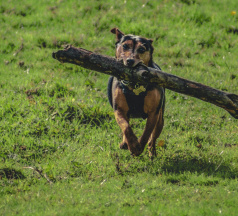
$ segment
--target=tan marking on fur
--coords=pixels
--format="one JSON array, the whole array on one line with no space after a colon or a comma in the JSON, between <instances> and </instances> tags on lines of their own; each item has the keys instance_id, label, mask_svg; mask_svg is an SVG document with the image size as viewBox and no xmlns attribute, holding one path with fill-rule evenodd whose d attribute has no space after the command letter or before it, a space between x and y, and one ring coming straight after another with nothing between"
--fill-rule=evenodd
<instances>
[{"instance_id":1,"label":"tan marking on fur","mask_svg":"<svg viewBox=\"0 0 238 216\"><path fill-rule=\"evenodd\" d=\"M151 58L151 56L150 51L146 51L143 53L138 53L137 51L135 57L137 59L143 60L142 61L142 63L148 66L149 62ZM143 48L146 50L146 47L140 42L138 42L135 47L135 49L136 51L140 48L142 47Z\"/></svg>"},{"instance_id":2,"label":"tan marking on fur","mask_svg":"<svg viewBox=\"0 0 238 216\"><path fill-rule=\"evenodd\" d=\"M148 114L155 111L157 108L161 99L161 94L158 90L158 89L155 88L154 90L150 91L148 91L146 97L145 95L144 104L144 112Z\"/></svg>"},{"instance_id":3,"label":"tan marking on fur","mask_svg":"<svg viewBox=\"0 0 238 216\"><path fill-rule=\"evenodd\" d=\"M141 62L147 66L149 65L149 62L151 58L150 53L149 51L146 51L142 54L138 54L138 58L137 56L135 57L143 61Z\"/></svg>"},{"instance_id":4,"label":"tan marking on fur","mask_svg":"<svg viewBox=\"0 0 238 216\"><path fill-rule=\"evenodd\" d=\"M113 93L112 98L113 96L113 104L117 106L117 109L122 110L123 110L124 114L126 115L129 110L129 107L127 103L125 95L123 93L122 89L121 89L117 87Z\"/></svg>"}]
</instances>

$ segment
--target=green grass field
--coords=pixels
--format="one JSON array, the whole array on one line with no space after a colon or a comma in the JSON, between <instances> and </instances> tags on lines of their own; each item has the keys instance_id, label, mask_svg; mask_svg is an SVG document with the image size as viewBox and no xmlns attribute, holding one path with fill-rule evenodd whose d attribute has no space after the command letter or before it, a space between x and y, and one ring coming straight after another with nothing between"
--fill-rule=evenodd
<instances>
[{"instance_id":1,"label":"green grass field","mask_svg":"<svg viewBox=\"0 0 238 216\"><path fill-rule=\"evenodd\" d=\"M0 215L180 215L238 215L238 122L225 111L208 103L167 90L166 95L165 126L159 139L165 144L158 148L158 157L151 161L146 149L141 156L133 158L128 152L118 149L122 136L107 99L107 84L108 76L69 64L61 64L51 57L52 52L63 49L63 45L69 44L114 57L115 36L110 33L110 28L117 27L126 32L154 39L154 61L162 67L163 71L231 93L238 94L238 59L238 9L236 0L171 0L107 1L99 0L75 1L71 0L65 1L7 0L0 3L0 185ZM135 133L140 136L145 125L145 120L131 120Z\"/></svg>"}]
</instances>

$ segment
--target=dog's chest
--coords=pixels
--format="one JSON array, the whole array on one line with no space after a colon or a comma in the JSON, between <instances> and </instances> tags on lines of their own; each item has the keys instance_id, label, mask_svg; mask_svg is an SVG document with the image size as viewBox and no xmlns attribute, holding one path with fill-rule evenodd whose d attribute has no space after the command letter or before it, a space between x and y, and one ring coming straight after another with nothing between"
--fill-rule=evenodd
<instances>
[{"instance_id":1,"label":"dog's chest","mask_svg":"<svg viewBox=\"0 0 238 216\"><path fill-rule=\"evenodd\" d=\"M137 88L130 89L122 83L120 85L120 89L121 87L126 98L127 103L129 108L129 110L127 114L129 118L144 118L144 119L148 117L146 113L144 111L144 100L147 93L146 89L142 86L138 86Z\"/></svg>"}]
</instances>

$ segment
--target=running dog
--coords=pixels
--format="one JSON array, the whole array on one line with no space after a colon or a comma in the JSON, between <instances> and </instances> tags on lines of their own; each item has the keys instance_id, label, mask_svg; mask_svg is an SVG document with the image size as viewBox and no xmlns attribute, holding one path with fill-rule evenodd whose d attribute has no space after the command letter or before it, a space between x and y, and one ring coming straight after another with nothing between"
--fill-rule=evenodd
<instances>
[{"instance_id":1,"label":"running dog","mask_svg":"<svg viewBox=\"0 0 238 216\"><path fill-rule=\"evenodd\" d=\"M133 156L137 156L142 153L147 143L148 145L150 156L156 156L156 140L159 136L163 128L164 122L163 116L165 107L165 89L153 84L148 84L146 87L139 84L123 80L119 80L115 77L110 77L108 84L108 98L110 103L113 108L116 120L122 131L123 135L123 140L119 147L122 149L129 149L129 150ZM117 60L123 62L124 65L130 67L134 67L139 64L143 64L147 66L161 70L159 66L153 62L153 58L152 57L154 49L152 45L153 40L142 37L129 34L127 36L117 28L113 28L111 32L116 35L116 56ZM129 123L129 118L140 118L147 119L146 125L142 135L138 140Z\"/></svg>"}]
</instances>

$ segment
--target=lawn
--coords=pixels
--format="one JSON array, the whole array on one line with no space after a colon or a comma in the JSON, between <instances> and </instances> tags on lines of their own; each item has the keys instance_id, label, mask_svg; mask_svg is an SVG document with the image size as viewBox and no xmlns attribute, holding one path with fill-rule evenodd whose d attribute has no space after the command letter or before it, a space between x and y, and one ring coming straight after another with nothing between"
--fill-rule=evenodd
<instances>
[{"instance_id":1,"label":"lawn","mask_svg":"<svg viewBox=\"0 0 238 216\"><path fill-rule=\"evenodd\" d=\"M140 157L132 157L128 151L118 149L122 134L107 99L107 86L108 76L70 64L62 64L52 58L52 52L62 49L68 44L111 56L115 56L115 36L109 32L111 28L118 27L123 33L140 35L153 39L154 53L154 61L166 72L228 92L238 94L238 59L238 14L237 1L207 0L117 1L88 0L86 1L6 0L0 4L0 183L0 215L210 215L237 215L238 209L238 122L224 110L213 105L194 98L166 90L165 126L159 139L163 145L158 145L158 156L151 160L146 149ZM141 136L146 121L134 118L131 122L137 136Z\"/></svg>"}]
</instances>

